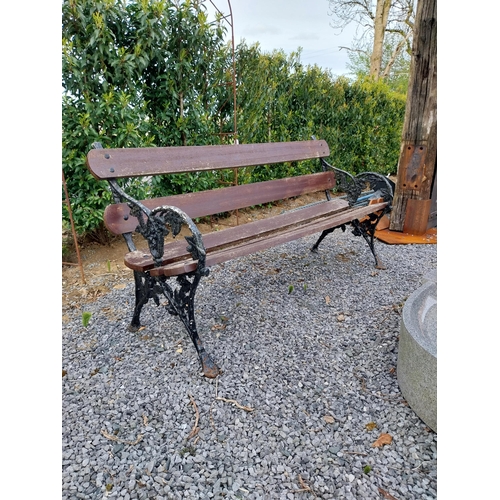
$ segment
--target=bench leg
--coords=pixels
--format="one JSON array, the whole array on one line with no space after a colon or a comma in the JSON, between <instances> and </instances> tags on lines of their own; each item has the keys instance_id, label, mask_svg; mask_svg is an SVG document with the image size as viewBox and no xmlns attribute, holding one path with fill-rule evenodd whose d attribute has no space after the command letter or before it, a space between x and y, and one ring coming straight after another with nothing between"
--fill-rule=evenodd
<instances>
[{"instance_id":1,"label":"bench leg","mask_svg":"<svg viewBox=\"0 0 500 500\"><path fill-rule=\"evenodd\" d=\"M170 286L165 277L153 278L147 273L143 273L134 271L135 287L135 304L133 317L131 323L127 329L132 332L136 332L141 328L140 317L141 311L146 303L152 298L158 306L159 300L158 294L164 294L168 301L168 312L173 315L179 316L185 327L196 349L204 374L208 378L216 378L221 372L211 357L206 351L198 334L194 314L194 296L201 276L195 273L191 282L186 275L176 278L180 286L176 291Z\"/></svg>"},{"instance_id":2,"label":"bench leg","mask_svg":"<svg viewBox=\"0 0 500 500\"><path fill-rule=\"evenodd\" d=\"M341 228L344 233L345 231L345 226L343 223L341 226L337 226L323 231L318 239L311 249L312 252L317 253L319 245L326 236L334 231L337 227Z\"/></svg>"},{"instance_id":3,"label":"bench leg","mask_svg":"<svg viewBox=\"0 0 500 500\"><path fill-rule=\"evenodd\" d=\"M374 242L374 237L376 226L385 213L385 212L379 215L370 214L369 218L361 223L359 220L354 220L350 222L354 229L352 233L356 236L363 236L369 247L374 257L377 270L378 269L386 269L375 251ZM337 227L341 227L342 231L345 231L345 225L343 225L334 227L323 231L318 239L311 249L311 251L317 253L319 245L326 236L334 231Z\"/></svg>"},{"instance_id":4,"label":"bench leg","mask_svg":"<svg viewBox=\"0 0 500 500\"><path fill-rule=\"evenodd\" d=\"M159 302L157 296L153 296L152 289L153 291L152 280L149 274L134 271L135 291L135 304L133 317L131 323L127 329L132 332L136 332L141 328L140 316L143 306L147 303L150 298L154 298L158 306Z\"/></svg>"},{"instance_id":5,"label":"bench leg","mask_svg":"<svg viewBox=\"0 0 500 500\"><path fill-rule=\"evenodd\" d=\"M386 268L377 255L375 251L374 242L374 236L376 227L385 212L382 212L380 215L370 214L369 218L361 222L357 220L352 221L351 224L354 228L353 233L356 236L363 236L369 247L374 257L375 261L375 268L385 270Z\"/></svg>"},{"instance_id":6,"label":"bench leg","mask_svg":"<svg viewBox=\"0 0 500 500\"><path fill-rule=\"evenodd\" d=\"M202 368L205 377L210 378L215 378L222 372L205 349L198 333L194 313L194 296L201 277L197 272L186 275L177 276L177 281L180 287L175 290L170 286L165 277L159 277L158 281L161 286L163 293L169 302L168 309L171 314L178 316L183 323L196 349Z\"/></svg>"}]
</instances>

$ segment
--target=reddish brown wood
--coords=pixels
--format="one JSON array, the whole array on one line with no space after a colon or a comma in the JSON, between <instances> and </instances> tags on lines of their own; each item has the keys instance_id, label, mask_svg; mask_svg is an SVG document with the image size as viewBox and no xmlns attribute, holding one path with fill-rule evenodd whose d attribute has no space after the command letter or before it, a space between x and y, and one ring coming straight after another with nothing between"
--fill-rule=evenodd
<instances>
[{"instance_id":1,"label":"reddish brown wood","mask_svg":"<svg viewBox=\"0 0 500 500\"><path fill-rule=\"evenodd\" d=\"M406 216L403 228L404 233L416 235L422 235L426 233L430 211L432 199L423 200L409 199L407 201Z\"/></svg>"},{"instance_id":2,"label":"reddish brown wood","mask_svg":"<svg viewBox=\"0 0 500 500\"><path fill-rule=\"evenodd\" d=\"M216 249L221 249L236 244L243 244L246 240L261 238L273 232L285 231L292 226L296 226L335 213L348 207L347 201L342 199L334 199L297 210L275 216L219 231L208 233L203 236L203 241L207 254ZM163 264L181 259L190 258L190 254L186 251L186 242L171 242L165 246ZM135 270L148 270L154 267L151 255L143 252L131 252L126 258L126 265Z\"/></svg>"},{"instance_id":3,"label":"reddish brown wood","mask_svg":"<svg viewBox=\"0 0 500 500\"><path fill-rule=\"evenodd\" d=\"M203 235L203 239L207 253L206 265L209 267L213 265L269 248L349 222L355 219L360 219L369 214L383 209L388 203L383 203L350 209L346 201L337 199L317 205L269 218L256 221L224 230ZM162 267L155 270L152 258L148 253L139 251L128 253L125 258L125 264L131 269L141 271L150 271L152 275L163 274L167 276L173 276L193 271L198 264L191 259L185 248L186 242L175 242L166 245Z\"/></svg>"},{"instance_id":4,"label":"reddish brown wood","mask_svg":"<svg viewBox=\"0 0 500 500\"><path fill-rule=\"evenodd\" d=\"M377 239L391 245L418 244L437 244L437 228L429 228L423 235L414 235L395 231L391 231L388 229L384 229L379 231L377 226L376 237Z\"/></svg>"},{"instance_id":5,"label":"reddish brown wood","mask_svg":"<svg viewBox=\"0 0 500 500\"><path fill-rule=\"evenodd\" d=\"M270 248L313 234L318 233L326 229L350 222L350 221L364 216L371 212L371 207L362 207L355 209L350 209L333 216L319 219L313 223L295 227L291 227L286 230L277 232L270 236L265 238L261 238L251 241L247 241L242 244L237 243L235 246L215 251L208 253L205 266L210 267L214 265ZM191 259L150 271L153 276L156 273L168 276L174 276L195 270L197 266L197 262ZM379 210L386 206L386 202L377 207Z\"/></svg>"},{"instance_id":6,"label":"reddish brown wood","mask_svg":"<svg viewBox=\"0 0 500 500\"><path fill-rule=\"evenodd\" d=\"M175 206L186 212L192 218L201 217L230 211L247 207L334 188L335 184L335 177L332 171L313 174L295 177L229 187L215 190L184 194L141 201L144 205L151 209L161 206ZM107 228L114 234L121 234L134 231L138 224L137 219L130 215L130 210L127 203L108 205L104 213L104 221Z\"/></svg>"},{"instance_id":7,"label":"reddish brown wood","mask_svg":"<svg viewBox=\"0 0 500 500\"><path fill-rule=\"evenodd\" d=\"M325 157L329 156L330 152L327 143L322 140L273 143L226 145L165 147L151 148L91 149L87 156L87 166L94 177L98 179L108 179L189 172L225 169L247 166L265 165Z\"/></svg>"}]
</instances>

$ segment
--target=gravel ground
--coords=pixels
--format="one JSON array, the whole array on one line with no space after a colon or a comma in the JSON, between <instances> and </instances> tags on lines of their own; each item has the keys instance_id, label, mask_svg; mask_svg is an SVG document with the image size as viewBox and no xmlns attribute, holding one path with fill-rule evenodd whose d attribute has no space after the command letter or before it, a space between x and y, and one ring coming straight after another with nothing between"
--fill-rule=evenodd
<instances>
[{"instance_id":1,"label":"gravel ground","mask_svg":"<svg viewBox=\"0 0 500 500\"><path fill-rule=\"evenodd\" d=\"M81 309L67 310L70 320L63 325L62 434L62 499L230 498L235 499L435 499L437 487L437 436L418 418L401 396L396 377L398 338L402 307L408 296L422 284L424 275L437 267L437 245L386 245L377 241L377 250L388 270L375 270L369 249L362 239L339 231L326 238L316 255L308 250L316 238L307 238L213 268L198 290L196 302L198 328L207 348L224 372L216 381L203 378L195 351L179 320L152 303L143 308L143 330L134 334L127 331L133 304L133 284L114 290ZM374 446L381 433L393 438L389 444ZM82 324L82 311L93 314L86 329Z\"/></svg>"}]
</instances>

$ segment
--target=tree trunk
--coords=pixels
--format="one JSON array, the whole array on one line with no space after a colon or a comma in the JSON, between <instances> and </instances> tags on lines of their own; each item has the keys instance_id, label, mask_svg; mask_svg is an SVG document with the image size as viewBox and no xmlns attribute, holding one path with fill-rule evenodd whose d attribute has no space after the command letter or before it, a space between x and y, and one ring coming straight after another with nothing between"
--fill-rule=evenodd
<instances>
[{"instance_id":1,"label":"tree trunk","mask_svg":"<svg viewBox=\"0 0 500 500\"><path fill-rule=\"evenodd\" d=\"M374 22L374 40L372 53L370 63L370 74L375 80L379 79L381 72L382 57L385 32L387 24L391 2L388 0L377 0L376 12Z\"/></svg>"},{"instance_id":2,"label":"tree trunk","mask_svg":"<svg viewBox=\"0 0 500 500\"><path fill-rule=\"evenodd\" d=\"M393 66L404 47L408 40L412 32L408 32L405 37L401 39L401 40L393 51L390 58L385 67L382 73L381 78L387 78L389 75Z\"/></svg>"},{"instance_id":3,"label":"tree trunk","mask_svg":"<svg viewBox=\"0 0 500 500\"><path fill-rule=\"evenodd\" d=\"M403 133L398 168L397 182L389 230L410 232L423 226L429 215L431 189L435 173L437 150L437 27L436 0L419 0L417 7L412 59Z\"/></svg>"}]
</instances>

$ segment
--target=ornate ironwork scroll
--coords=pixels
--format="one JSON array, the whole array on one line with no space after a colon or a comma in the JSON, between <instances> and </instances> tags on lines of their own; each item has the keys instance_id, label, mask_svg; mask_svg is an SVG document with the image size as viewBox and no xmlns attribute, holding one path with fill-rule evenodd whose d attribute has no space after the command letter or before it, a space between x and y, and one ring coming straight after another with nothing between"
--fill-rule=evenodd
<instances>
[{"instance_id":1,"label":"ornate ironwork scroll","mask_svg":"<svg viewBox=\"0 0 500 500\"><path fill-rule=\"evenodd\" d=\"M359 236L363 236L369 247L374 257L377 269L386 269L375 251L374 242L374 238L376 227L383 216L391 210L394 191L394 184L386 177L380 174L372 172L364 172L354 176L344 170L334 167L323 159L320 160L324 171L329 169L334 171L340 188L345 194L350 207L367 204L370 198L382 198L388 205L383 210L376 214L369 214L366 218L361 221L356 219L348 223L353 227L352 235ZM313 252L317 252L319 244L329 234L339 227L344 231L347 225L343 224L323 231L318 239L311 249ZM363 191L367 189L368 184L370 191L370 195L362 196ZM330 199L328 191L327 198Z\"/></svg>"},{"instance_id":2,"label":"ornate ironwork scroll","mask_svg":"<svg viewBox=\"0 0 500 500\"><path fill-rule=\"evenodd\" d=\"M321 159L323 170L329 169L334 171L338 183L341 190L346 193L347 200L350 206L356 205L362 193L367 187L367 183L372 191L379 191L379 196L391 204L394 195L393 190L393 185L388 178L380 174L373 172L363 172L355 176L352 175L348 172L331 165L323 159Z\"/></svg>"},{"instance_id":3,"label":"ornate ironwork scroll","mask_svg":"<svg viewBox=\"0 0 500 500\"><path fill-rule=\"evenodd\" d=\"M164 251L165 237L171 234L174 238L179 235L183 225L187 226L192 236L184 236L188 244L187 250L197 262L197 267L195 271L183 275L177 276L175 280L162 275L153 276L148 272L142 272L134 271L135 287L135 304L133 317L128 330L137 331L140 327L140 315L143 307L151 298L158 306L160 296L164 296L168 302L167 309L170 314L178 316L184 325L195 347L201 363L204 375L209 378L214 378L219 374L220 370L205 349L198 333L194 313L194 304L195 294L201 278L209 275L209 269L205 266L206 258L206 253L201 234L192 220L184 211L174 206L161 206L151 210L124 192L115 180L108 181L116 201L128 203L131 214L139 220L135 231L139 233L146 239L156 268L161 268ZM130 237L127 241L130 251L136 250Z\"/></svg>"}]
</instances>

